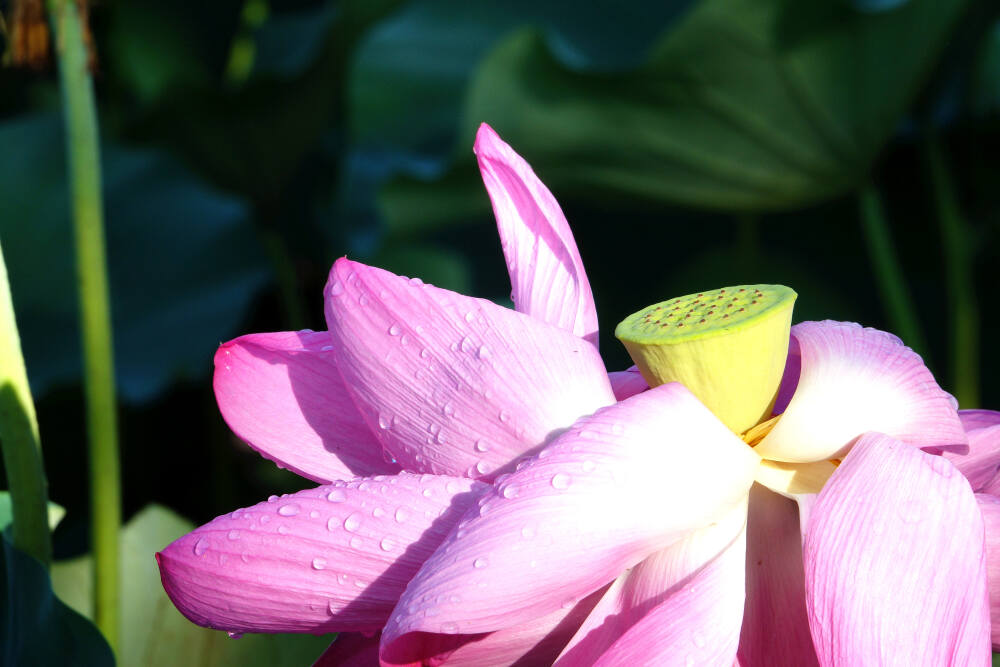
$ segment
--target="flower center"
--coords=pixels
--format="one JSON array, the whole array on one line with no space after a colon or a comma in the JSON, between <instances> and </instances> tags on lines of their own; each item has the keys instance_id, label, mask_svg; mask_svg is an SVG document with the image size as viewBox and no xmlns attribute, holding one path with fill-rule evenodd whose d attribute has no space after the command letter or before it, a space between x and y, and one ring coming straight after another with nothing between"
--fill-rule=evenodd
<instances>
[{"instance_id":1,"label":"flower center","mask_svg":"<svg viewBox=\"0 0 1000 667\"><path fill-rule=\"evenodd\" d=\"M650 306L628 317L617 326L615 334L624 344L648 384L654 386L675 381L683 384L735 433L742 434L770 416L780 383L787 355L792 310L797 294L789 288L778 285L743 285L683 296ZM759 433L758 441L766 434L766 430Z\"/></svg>"}]
</instances>

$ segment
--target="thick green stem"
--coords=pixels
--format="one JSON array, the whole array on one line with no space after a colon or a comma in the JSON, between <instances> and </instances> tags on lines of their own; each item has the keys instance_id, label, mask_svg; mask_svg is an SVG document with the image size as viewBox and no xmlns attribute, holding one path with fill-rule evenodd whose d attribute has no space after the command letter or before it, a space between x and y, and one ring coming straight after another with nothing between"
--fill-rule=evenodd
<instances>
[{"instance_id":1,"label":"thick green stem","mask_svg":"<svg viewBox=\"0 0 1000 667\"><path fill-rule=\"evenodd\" d=\"M94 564L94 620L113 649L117 649L119 632L119 560L118 537L121 523L120 478L111 325L104 236L97 119L92 83L88 68L88 56L77 6L73 0L47 0L55 31L68 147L68 170L75 236L87 408L91 495L92 549Z\"/></svg>"},{"instance_id":2,"label":"thick green stem","mask_svg":"<svg viewBox=\"0 0 1000 667\"><path fill-rule=\"evenodd\" d=\"M21 350L4 259L0 250L0 442L13 508L13 542L16 547L38 559L47 567L51 560L51 543L47 520L47 489L36 417Z\"/></svg>"},{"instance_id":3,"label":"thick green stem","mask_svg":"<svg viewBox=\"0 0 1000 667\"><path fill-rule=\"evenodd\" d=\"M938 141L933 129L927 129L924 147L924 153L930 177L941 236L949 308L952 384L951 388L963 409L978 407L980 398L979 393L979 311L975 294L968 230L956 199L954 188Z\"/></svg>"},{"instance_id":4,"label":"thick green stem","mask_svg":"<svg viewBox=\"0 0 1000 667\"><path fill-rule=\"evenodd\" d=\"M882 302L888 314L892 328L908 346L926 357L927 346L919 324L912 298L905 281L901 265L896 253L878 192L871 184L863 187L859 195L860 216L869 254Z\"/></svg>"}]
</instances>

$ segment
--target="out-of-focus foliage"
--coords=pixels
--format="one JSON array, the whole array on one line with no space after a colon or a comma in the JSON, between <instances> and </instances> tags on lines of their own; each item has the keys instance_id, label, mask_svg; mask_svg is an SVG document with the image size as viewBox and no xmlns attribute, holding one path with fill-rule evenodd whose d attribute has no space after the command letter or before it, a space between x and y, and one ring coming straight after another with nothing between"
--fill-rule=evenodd
<instances>
[{"instance_id":1,"label":"out-of-focus foliage","mask_svg":"<svg viewBox=\"0 0 1000 667\"><path fill-rule=\"evenodd\" d=\"M334 636L249 635L239 640L227 637L226 633L199 628L185 619L170 602L160 583L159 571L152 554L195 527L163 507L149 506L134 516L122 530L121 549L123 592L122 616L124 624L118 658L120 665L143 665L149 667L165 667L169 665L244 665L250 667L299 667L310 663L323 652ZM89 556L54 564L52 575L53 588L66 603L83 615L89 615L91 582Z\"/></svg>"}]
</instances>

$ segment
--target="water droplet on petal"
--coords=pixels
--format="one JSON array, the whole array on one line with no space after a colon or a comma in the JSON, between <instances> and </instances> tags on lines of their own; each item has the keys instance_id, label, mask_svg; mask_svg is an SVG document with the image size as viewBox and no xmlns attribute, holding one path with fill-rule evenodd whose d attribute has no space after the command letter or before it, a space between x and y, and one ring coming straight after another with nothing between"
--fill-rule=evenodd
<instances>
[{"instance_id":1,"label":"water droplet on petal","mask_svg":"<svg viewBox=\"0 0 1000 667\"><path fill-rule=\"evenodd\" d=\"M283 525L279 525L277 531L278 533L283 535L288 533L288 529L287 526Z\"/></svg>"},{"instance_id":2,"label":"water droplet on petal","mask_svg":"<svg viewBox=\"0 0 1000 667\"><path fill-rule=\"evenodd\" d=\"M429 497L431 496L433 492L431 488L424 488L422 491L422 495L425 497Z\"/></svg>"},{"instance_id":3,"label":"water droplet on petal","mask_svg":"<svg viewBox=\"0 0 1000 667\"><path fill-rule=\"evenodd\" d=\"M344 521L343 525L345 530L352 533L357 531L361 524L361 517L359 513L356 512L349 515Z\"/></svg>"},{"instance_id":4,"label":"water droplet on petal","mask_svg":"<svg viewBox=\"0 0 1000 667\"><path fill-rule=\"evenodd\" d=\"M244 634L236 631L228 631L227 634L230 639L238 640L238 639L242 638L243 635Z\"/></svg>"},{"instance_id":5,"label":"water droplet on petal","mask_svg":"<svg viewBox=\"0 0 1000 667\"><path fill-rule=\"evenodd\" d=\"M462 338L460 345L461 351L465 353L472 353L474 350L474 345L469 337L467 336Z\"/></svg>"},{"instance_id":6,"label":"water droplet on petal","mask_svg":"<svg viewBox=\"0 0 1000 667\"><path fill-rule=\"evenodd\" d=\"M384 551L391 551L395 546L395 542L391 538L385 537L380 542L380 548Z\"/></svg>"},{"instance_id":7,"label":"water droplet on petal","mask_svg":"<svg viewBox=\"0 0 1000 667\"><path fill-rule=\"evenodd\" d=\"M248 552L242 552L240 558L241 556L241 560L245 563L249 563L250 557Z\"/></svg>"},{"instance_id":8,"label":"water droplet on petal","mask_svg":"<svg viewBox=\"0 0 1000 667\"><path fill-rule=\"evenodd\" d=\"M203 538L199 538L194 545L193 551L196 556L202 556L206 551L208 547L207 541Z\"/></svg>"},{"instance_id":9,"label":"water droplet on petal","mask_svg":"<svg viewBox=\"0 0 1000 667\"><path fill-rule=\"evenodd\" d=\"M319 517L319 512L315 510L310 511L309 517L314 519Z\"/></svg>"},{"instance_id":10,"label":"water droplet on petal","mask_svg":"<svg viewBox=\"0 0 1000 667\"><path fill-rule=\"evenodd\" d=\"M377 422L380 429L384 430L388 430L391 426L391 421L389 416L380 414L378 417Z\"/></svg>"},{"instance_id":11,"label":"water droplet on petal","mask_svg":"<svg viewBox=\"0 0 1000 667\"><path fill-rule=\"evenodd\" d=\"M401 328L397 323L393 323L388 330L389 335L394 336L398 336L401 332Z\"/></svg>"},{"instance_id":12,"label":"water droplet on petal","mask_svg":"<svg viewBox=\"0 0 1000 667\"><path fill-rule=\"evenodd\" d=\"M454 415L455 411L454 406L450 403L445 403L442 407L442 412L445 416L450 417Z\"/></svg>"},{"instance_id":13,"label":"water droplet on petal","mask_svg":"<svg viewBox=\"0 0 1000 667\"><path fill-rule=\"evenodd\" d=\"M293 503L281 506L278 510L278 513L283 516L289 517L298 515L300 510L299 505Z\"/></svg>"},{"instance_id":14,"label":"water droplet on petal","mask_svg":"<svg viewBox=\"0 0 1000 667\"><path fill-rule=\"evenodd\" d=\"M354 582L355 587L359 588L360 589L364 589L367 585L367 583L362 580L358 579Z\"/></svg>"},{"instance_id":15,"label":"water droplet on petal","mask_svg":"<svg viewBox=\"0 0 1000 667\"><path fill-rule=\"evenodd\" d=\"M385 511L380 507L375 507L372 512L372 516L376 518L380 518L384 516L385 516Z\"/></svg>"},{"instance_id":16,"label":"water droplet on petal","mask_svg":"<svg viewBox=\"0 0 1000 667\"><path fill-rule=\"evenodd\" d=\"M278 496L273 494L269 496L268 495L267 501L270 503L276 502L278 500Z\"/></svg>"},{"instance_id":17,"label":"water droplet on petal","mask_svg":"<svg viewBox=\"0 0 1000 667\"><path fill-rule=\"evenodd\" d=\"M344 288L342 284L339 280L336 280L331 283L330 288L330 294L334 296L339 296L343 294Z\"/></svg>"},{"instance_id":18,"label":"water droplet on petal","mask_svg":"<svg viewBox=\"0 0 1000 667\"><path fill-rule=\"evenodd\" d=\"M484 558L476 558L473 563L473 567L477 569L482 569L488 566L488 561Z\"/></svg>"},{"instance_id":19,"label":"water droplet on petal","mask_svg":"<svg viewBox=\"0 0 1000 667\"><path fill-rule=\"evenodd\" d=\"M409 282L411 285L420 286L424 285L424 283L421 279L417 277L409 278Z\"/></svg>"},{"instance_id":20,"label":"water droplet on petal","mask_svg":"<svg viewBox=\"0 0 1000 667\"><path fill-rule=\"evenodd\" d=\"M475 466L477 473L482 475L487 473L489 470L489 465L484 460L480 460Z\"/></svg>"},{"instance_id":21,"label":"water droplet on petal","mask_svg":"<svg viewBox=\"0 0 1000 667\"><path fill-rule=\"evenodd\" d=\"M474 447L475 451L482 453L488 451L489 447L488 443L481 439L475 441Z\"/></svg>"},{"instance_id":22,"label":"water droplet on petal","mask_svg":"<svg viewBox=\"0 0 1000 667\"><path fill-rule=\"evenodd\" d=\"M316 570L322 570L326 567L327 561L323 558L317 557L312 560L312 568Z\"/></svg>"},{"instance_id":23,"label":"water droplet on petal","mask_svg":"<svg viewBox=\"0 0 1000 667\"><path fill-rule=\"evenodd\" d=\"M410 515L409 510L403 507L398 507L394 515L396 522L403 523Z\"/></svg>"},{"instance_id":24,"label":"water droplet on petal","mask_svg":"<svg viewBox=\"0 0 1000 667\"><path fill-rule=\"evenodd\" d=\"M506 409L501 409L498 416L500 421L503 423L506 423L510 421L510 414Z\"/></svg>"},{"instance_id":25,"label":"water droplet on petal","mask_svg":"<svg viewBox=\"0 0 1000 667\"><path fill-rule=\"evenodd\" d=\"M551 484L554 488L562 490L568 488L572 482L572 478L568 475L564 473L556 473L551 480Z\"/></svg>"},{"instance_id":26,"label":"water droplet on petal","mask_svg":"<svg viewBox=\"0 0 1000 667\"><path fill-rule=\"evenodd\" d=\"M229 540L234 540L232 541L238 540L240 535L240 531L234 529L229 531L227 536Z\"/></svg>"},{"instance_id":27,"label":"water droplet on petal","mask_svg":"<svg viewBox=\"0 0 1000 667\"><path fill-rule=\"evenodd\" d=\"M489 348L485 345L481 345L477 352L477 358L481 360L485 360L490 358L491 354Z\"/></svg>"},{"instance_id":28,"label":"water droplet on petal","mask_svg":"<svg viewBox=\"0 0 1000 667\"><path fill-rule=\"evenodd\" d=\"M327 494L326 498L329 502L334 503L339 503L347 501L347 496L344 490L340 488L334 488Z\"/></svg>"},{"instance_id":29,"label":"water droplet on petal","mask_svg":"<svg viewBox=\"0 0 1000 667\"><path fill-rule=\"evenodd\" d=\"M262 514L260 517L260 522L261 524L265 524L269 522L271 520L271 516L268 514Z\"/></svg>"},{"instance_id":30,"label":"water droplet on petal","mask_svg":"<svg viewBox=\"0 0 1000 667\"><path fill-rule=\"evenodd\" d=\"M464 318L467 323L471 323L475 318L475 312L473 311L469 311L465 314Z\"/></svg>"},{"instance_id":31,"label":"water droplet on petal","mask_svg":"<svg viewBox=\"0 0 1000 667\"><path fill-rule=\"evenodd\" d=\"M515 485L508 485L503 488L502 494L505 498L509 499L517 497L519 493L519 488Z\"/></svg>"}]
</instances>

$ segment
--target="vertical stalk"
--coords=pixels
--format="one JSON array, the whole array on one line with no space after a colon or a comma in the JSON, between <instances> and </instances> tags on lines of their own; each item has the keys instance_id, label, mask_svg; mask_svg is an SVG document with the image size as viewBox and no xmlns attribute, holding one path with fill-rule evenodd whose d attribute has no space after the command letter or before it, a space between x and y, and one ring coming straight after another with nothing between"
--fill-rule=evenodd
<instances>
[{"instance_id":1,"label":"vertical stalk","mask_svg":"<svg viewBox=\"0 0 1000 667\"><path fill-rule=\"evenodd\" d=\"M118 647L119 623L119 564L118 534L121 522L120 481L112 341L101 192L98 129L95 103L82 24L75 0L47 0L55 31L68 149L68 171L75 239L82 336L89 450L92 549L94 564L94 620L114 650Z\"/></svg>"},{"instance_id":2,"label":"vertical stalk","mask_svg":"<svg viewBox=\"0 0 1000 667\"><path fill-rule=\"evenodd\" d=\"M949 334L952 389L962 408L973 408L979 406L979 309L976 301L967 226L957 203L953 183L947 168L937 136L931 127L925 130L924 155L930 178L941 236L949 310L950 330Z\"/></svg>"},{"instance_id":3,"label":"vertical stalk","mask_svg":"<svg viewBox=\"0 0 1000 667\"><path fill-rule=\"evenodd\" d=\"M34 557L48 567L51 560L51 543L47 520L47 488L35 411L26 374L3 255L0 250L0 442L13 508L13 542L16 547Z\"/></svg>"},{"instance_id":4,"label":"vertical stalk","mask_svg":"<svg viewBox=\"0 0 1000 667\"><path fill-rule=\"evenodd\" d=\"M896 253L878 192L870 183L862 188L859 197L860 216L871 262L882 302L888 313L891 326L907 345L922 355L926 355L928 349L917 317L912 297L906 284L898 257Z\"/></svg>"}]
</instances>

